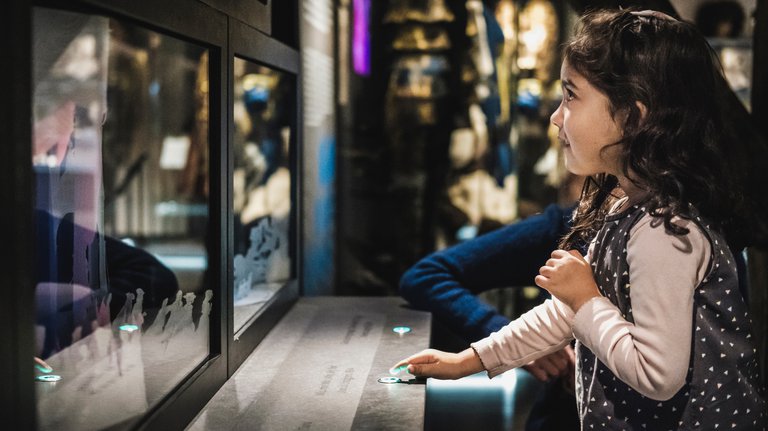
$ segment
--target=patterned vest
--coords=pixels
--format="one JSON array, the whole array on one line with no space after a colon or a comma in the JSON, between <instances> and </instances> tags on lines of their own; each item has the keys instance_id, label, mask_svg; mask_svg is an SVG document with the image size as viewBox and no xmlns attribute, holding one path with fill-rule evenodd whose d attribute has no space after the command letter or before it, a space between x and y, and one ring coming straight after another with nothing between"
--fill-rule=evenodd
<instances>
[{"instance_id":1,"label":"patterned vest","mask_svg":"<svg viewBox=\"0 0 768 431\"><path fill-rule=\"evenodd\" d=\"M697 217L696 222L708 238L713 251L708 274L695 291L691 356L686 383L678 393L667 401L658 401L645 397L621 381L586 347L577 342L577 390L583 430L711 430L715 429L738 430L766 430L767 417L764 390L759 386L757 358L746 305L739 291L735 261L722 236ZM617 306L626 320L633 323L629 273L626 249L631 228L646 214L645 208L635 206L609 217L596 236L592 259L595 279L602 294Z\"/></svg>"}]
</instances>

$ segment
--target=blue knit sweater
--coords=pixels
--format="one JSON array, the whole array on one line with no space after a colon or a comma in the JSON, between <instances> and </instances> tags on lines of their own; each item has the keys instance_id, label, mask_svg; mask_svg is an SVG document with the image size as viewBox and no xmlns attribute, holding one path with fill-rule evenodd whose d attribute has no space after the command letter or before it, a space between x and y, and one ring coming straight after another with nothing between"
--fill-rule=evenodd
<instances>
[{"instance_id":1,"label":"blue knit sweater","mask_svg":"<svg viewBox=\"0 0 768 431\"><path fill-rule=\"evenodd\" d=\"M416 308L432 312L434 317L470 342L481 339L509 323L509 319L477 297L478 293L494 288L528 286L532 285L540 267L545 263L563 235L567 233L573 207L563 208L550 204L544 212L486 234L474 239L434 253L422 259L404 274L400 282L400 294Z\"/></svg>"}]
</instances>

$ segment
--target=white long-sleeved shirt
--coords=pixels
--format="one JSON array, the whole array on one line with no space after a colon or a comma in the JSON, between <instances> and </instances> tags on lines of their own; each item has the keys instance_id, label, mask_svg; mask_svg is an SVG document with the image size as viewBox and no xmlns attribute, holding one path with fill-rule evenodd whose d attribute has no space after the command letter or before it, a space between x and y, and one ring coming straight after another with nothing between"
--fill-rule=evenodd
<instances>
[{"instance_id":1,"label":"white long-sleeved shirt","mask_svg":"<svg viewBox=\"0 0 768 431\"><path fill-rule=\"evenodd\" d=\"M711 251L707 238L695 223L677 218L672 221L688 229L690 233L677 237L665 231L663 223L646 214L631 229L627 248L633 323L626 320L619 309L604 297L594 298L583 305L577 313L555 298L546 301L487 338L472 344L491 377L561 349L575 337L588 348L619 378L640 393L650 398L662 400L670 398L684 385L691 352L692 320L694 291L708 273Z\"/></svg>"}]
</instances>

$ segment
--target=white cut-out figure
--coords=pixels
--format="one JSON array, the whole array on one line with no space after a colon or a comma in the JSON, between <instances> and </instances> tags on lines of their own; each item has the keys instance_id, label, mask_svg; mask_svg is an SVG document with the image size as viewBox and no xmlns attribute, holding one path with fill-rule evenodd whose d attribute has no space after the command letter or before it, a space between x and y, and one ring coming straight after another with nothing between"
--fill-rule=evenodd
<instances>
[{"instance_id":1,"label":"white cut-out figure","mask_svg":"<svg viewBox=\"0 0 768 431\"><path fill-rule=\"evenodd\" d=\"M143 324L144 320L143 303L144 295L144 291L140 288L136 288L136 299L131 319L131 323L135 324L141 328Z\"/></svg>"},{"instance_id":2,"label":"white cut-out figure","mask_svg":"<svg viewBox=\"0 0 768 431\"><path fill-rule=\"evenodd\" d=\"M277 251L281 248L280 234L274 227L271 217L266 217L250 230L250 246L245 255L236 255L234 260L235 292L235 300L243 299L249 295L254 285L268 282L269 270Z\"/></svg>"}]
</instances>

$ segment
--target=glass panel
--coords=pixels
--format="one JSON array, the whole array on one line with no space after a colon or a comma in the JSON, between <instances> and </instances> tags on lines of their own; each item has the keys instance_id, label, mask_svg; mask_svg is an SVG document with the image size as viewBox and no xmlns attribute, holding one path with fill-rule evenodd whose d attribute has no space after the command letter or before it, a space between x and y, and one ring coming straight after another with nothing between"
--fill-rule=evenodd
<instances>
[{"instance_id":1,"label":"glass panel","mask_svg":"<svg viewBox=\"0 0 768 431\"><path fill-rule=\"evenodd\" d=\"M232 180L233 198L234 264L234 329L236 334L250 322L277 291L292 277L291 217L291 186L292 176L289 156L295 133L294 127L296 91L294 76L235 57L234 62L234 104L233 108L234 130L234 168Z\"/></svg>"},{"instance_id":2,"label":"glass panel","mask_svg":"<svg viewBox=\"0 0 768 431\"><path fill-rule=\"evenodd\" d=\"M137 419L179 384L209 353L209 315L213 295L207 284L208 174L208 77L207 50L189 43L108 18L39 8L34 10L34 97L33 164L36 177L36 357L38 422L41 429L101 429Z\"/></svg>"}]
</instances>

